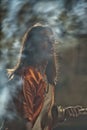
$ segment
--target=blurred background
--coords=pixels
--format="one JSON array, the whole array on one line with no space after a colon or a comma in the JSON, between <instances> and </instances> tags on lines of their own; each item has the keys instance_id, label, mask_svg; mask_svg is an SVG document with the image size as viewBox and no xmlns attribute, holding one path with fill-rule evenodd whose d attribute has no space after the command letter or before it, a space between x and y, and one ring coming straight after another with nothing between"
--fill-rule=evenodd
<instances>
[{"instance_id":1,"label":"blurred background","mask_svg":"<svg viewBox=\"0 0 87 130\"><path fill-rule=\"evenodd\" d=\"M86 107L87 107L87 0L1 0L0 7L0 23L1 21L0 28L0 105L0 120L5 113L6 115L6 104L9 100L10 99L9 92L4 86L4 84L7 80L5 70L9 68L13 68L16 64L18 60L19 56L20 48L22 43L22 39L24 34L28 28L35 24L39 22L43 24L48 24L53 29L55 37L55 45L57 58L58 74L58 82L56 88L55 95L55 99L58 105L61 105L65 107L67 106L74 105L80 105ZM65 122L58 125L60 126L54 130L60 129L63 130L82 130L87 129L87 116L85 115Z\"/></svg>"}]
</instances>

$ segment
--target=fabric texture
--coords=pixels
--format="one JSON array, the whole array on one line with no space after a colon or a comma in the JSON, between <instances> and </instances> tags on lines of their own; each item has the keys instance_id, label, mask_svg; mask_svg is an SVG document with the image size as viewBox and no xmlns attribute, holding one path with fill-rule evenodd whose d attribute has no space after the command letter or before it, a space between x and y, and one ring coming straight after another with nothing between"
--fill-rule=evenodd
<instances>
[{"instance_id":1,"label":"fabric texture","mask_svg":"<svg viewBox=\"0 0 87 130\"><path fill-rule=\"evenodd\" d=\"M22 88L23 87L21 94L20 96L20 93L18 98L22 99L22 101L21 105L18 104L17 106L18 108L18 105L20 106L19 108L19 112L21 112L23 117L24 118L30 121L31 123L32 121L33 126L33 130L41 130L41 121L43 125L44 122L46 122L46 119L44 119L44 115L49 116L45 114L47 113L48 114L52 105L54 102L54 93L53 86L49 85L49 89L46 93L47 87L48 86L44 79L45 75L43 76L41 75L39 71L38 71L32 67L25 67L27 68L23 68L22 72L21 70L21 74L23 82ZM21 111L22 109L22 113Z\"/></svg>"}]
</instances>

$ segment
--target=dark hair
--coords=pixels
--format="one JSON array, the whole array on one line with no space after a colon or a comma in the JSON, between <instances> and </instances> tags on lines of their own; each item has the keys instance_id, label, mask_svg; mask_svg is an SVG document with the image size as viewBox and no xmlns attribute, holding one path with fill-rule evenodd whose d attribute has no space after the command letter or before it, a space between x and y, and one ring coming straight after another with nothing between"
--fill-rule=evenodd
<instances>
[{"instance_id":1,"label":"dark hair","mask_svg":"<svg viewBox=\"0 0 87 130\"><path fill-rule=\"evenodd\" d=\"M11 75L16 74L18 75L20 69L25 66L34 66L37 62L38 58L38 54L36 58L36 54L38 53L38 46L44 42L42 41L46 39L45 38L50 36L50 34L53 34L52 29L47 26L37 25L39 26L34 26L26 32L23 38L23 43L21 51L20 59L19 59L18 63L14 69L10 69L9 71ZM49 58L48 64L46 68L46 72L47 78L49 83L53 84L54 82L54 81L56 74L56 70L54 56L50 59ZM55 40L53 39L52 39L53 41Z\"/></svg>"}]
</instances>

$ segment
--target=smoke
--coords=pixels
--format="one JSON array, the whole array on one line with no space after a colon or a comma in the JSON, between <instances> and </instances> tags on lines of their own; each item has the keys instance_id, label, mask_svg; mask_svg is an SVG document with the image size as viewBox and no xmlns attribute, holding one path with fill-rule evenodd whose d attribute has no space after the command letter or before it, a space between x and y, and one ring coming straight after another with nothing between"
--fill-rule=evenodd
<instances>
[{"instance_id":1,"label":"smoke","mask_svg":"<svg viewBox=\"0 0 87 130\"><path fill-rule=\"evenodd\" d=\"M65 4L64 0L60 0L56 1L52 1L44 2L44 1L36 3L33 8L34 12L38 15L39 13L39 17L43 17L47 22L53 29L55 33L56 40L60 42L60 43L61 44L57 45L59 49L59 51L61 51L60 49L68 48L73 46L73 47L77 45L78 43L77 38L76 40L75 35L86 34L87 34L87 14L86 16L87 12L87 2L83 0L73 1L70 6L71 8L71 9L69 8L69 9L65 6L66 2ZM70 2L69 0L68 2Z\"/></svg>"},{"instance_id":2,"label":"smoke","mask_svg":"<svg viewBox=\"0 0 87 130\"><path fill-rule=\"evenodd\" d=\"M5 69L1 70L0 71L0 76L1 74L0 81L0 120L5 114L6 116L6 109L8 102L10 98L9 96L10 94L9 95L9 90L5 85L7 84L5 84L7 81L7 77L4 70Z\"/></svg>"},{"instance_id":3,"label":"smoke","mask_svg":"<svg viewBox=\"0 0 87 130\"><path fill-rule=\"evenodd\" d=\"M12 43L12 39L16 38L20 40L23 35L27 29L29 27L35 23L38 22L42 22L43 24L43 21L53 28L57 41L60 41L62 49L65 47L66 48L70 46L74 46L77 44L77 40L72 43L71 43L73 39L75 39L74 35L84 34L86 33L87 35L87 1L85 0L75 0L71 1L67 0L58 0L52 1L54 0L42 1L44 0L39 1L33 0L34 1L24 0L10 0L12 1L7 0L3 0L2 3L2 7L5 8L6 8L7 12L5 18L3 18L2 23L2 31L5 37L5 39L1 40L3 41L1 42L6 44L7 41ZM65 44L62 43L66 42L65 43Z\"/></svg>"},{"instance_id":4,"label":"smoke","mask_svg":"<svg viewBox=\"0 0 87 130\"><path fill-rule=\"evenodd\" d=\"M12 119L16 117L17 117L17 115L16 110L14 105L13 100L14 99L18 96L19 91L21 91L22 81L23 80L19 79L20 78L16 76L16 79L15 77L10 80L8 77L7 72L3 71L6 69L4 69L0 71L0 75L2 75L2 77L0 79L0 119L7 118Z\"/></svg>"},{"instance_id":5,"label":"smoke","mask_svg":"<svg viewBox=\"0 0 87 130\"><path fill-rule=\"evenodd\" d=\"M79 33L87 33L87 14L86 16L87 12L87 0L85 3L84 0L83 0L78 3L77 4L73 9L72 12L74 13L72 15L76 14L78 18L76 21L77 23L81 23L81 26L80 26L78 31L76 32ZM78 32L79 30L81 32Z\"/></svg>"},{"instance_id":6,"label":"smoke","mask_svg":"<svg viewBox=\"0 0 87 130\"><path fill-rule=\"evenodd\" d=\"M78 38L77 40L74 36L77 34L83 34L87 33L87 1L85 0L81 0L75 1L77 0L70 1L72 2L71 4L69 0L66 7L66 4L67 0L45 0L37 0L39 1L33 0L2 0L1 4L4 11L5 10L6 10L5 15L2 20L1 30L3 34L4 38L1 39L1 42L2 50L0 50L1 54L0 59L0 68L1 68L3 72L7 67L11 67L15 65L19 56L19 52L21 44L21 39L23 35L27 29L29 27L35 23L38 22L44 23L44 22L48 24L54 31L55 36L56 40L56 46L57 50L61 51L62 50L69 47L74 46L78 44ZM10 100L12 95L10 93L10 86L8 89L4 83L8 81L8 78L6 78L5 74L4 74L0 72L0 79L1 77L0 84L0 118L6 115L6 108L7 104ZM12 94L15 95L16 93L16 89L13 89ZM15 88L14 84L13 87L14 88ZM3 80L3 84L2 82Z\"/></svg>"},{"instance_id":7,"label":"smoke","mask_svg":"<svg viewBox=\"0 0 87 130\"><path fill-rule=\"evenodd\" d=\"M6 107L10 98L9 96L10 94L8 88L3 88L2 92L1 90L0 99L0 118L4 116L5 115L7 115Z\"/></svg>"},{"instance_id":8,"label":"smoke","mask_svg":"<svg viewBox=\"0 0 87 130\"><path fill-rule=\"evenodd\" d=\"M59 33L58 34L58 36L62 35L64 32L73 33L87 33L87 17L86 12L87 14L87 2L84 0L79 0L75 2L75 1L70 4L72 5L68 5L72 8L70 10L65 6L66 4L64 0L50 1L51 0L45 1L38 1L38 2L35 0L32 2L28 0L22 1L24 0L14 0L10 1L8 0L7 7L7 16L3 19L2 24L2 30L5 35L5 37L10 38L18 32L19 32L19 38L22 31L23 34L27 28L29 24L29 23L33 16L37 17L37 19L41 19L47 22L50 26L54 27L55 32ZM22 15L23 22L21 23L23 24L18 24L20 15ZM6 3L6 1L3 1L3 7ZM26 24L27 22L28 24L28 25Z\"/></svg>"}]
</instances>

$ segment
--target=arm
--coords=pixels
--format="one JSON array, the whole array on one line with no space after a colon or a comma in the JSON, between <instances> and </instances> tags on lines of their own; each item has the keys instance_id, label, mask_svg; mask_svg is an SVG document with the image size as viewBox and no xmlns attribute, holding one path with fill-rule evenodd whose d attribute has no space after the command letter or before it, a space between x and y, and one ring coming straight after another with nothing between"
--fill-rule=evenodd
<instances>
[{"instance_id":1,"label":"arm","mask_svg":"<svg viewBox=\"0 0 87 130\"><path fill-rule=\"evenodd\" d=\"M86 114L86 107L85 109L81 109L83 108L80 106L72 106L64 108L60 106L56 105L53 105L52 109L51 110L52 119L51 128L55 128L58 124L59 123L64 121L68 119L69 121L69 119L78 117L81 113L81 111L84 110Z\"/></svg>"},{"instance_id":2,"label":"arm","mask_svg":"<svg viewBox=\"0 0 87 130\"><path fill-rule=\"evenodd\" d=\"M81 113L82 106L72 106L64 108L61 106L53 105L51 113L52 113L52 115L53 119L57 119L58 117L59 122L61 121L65 121L63 120L68 119L72 117L78 117Z\"/></svg>"}]
</instances>

